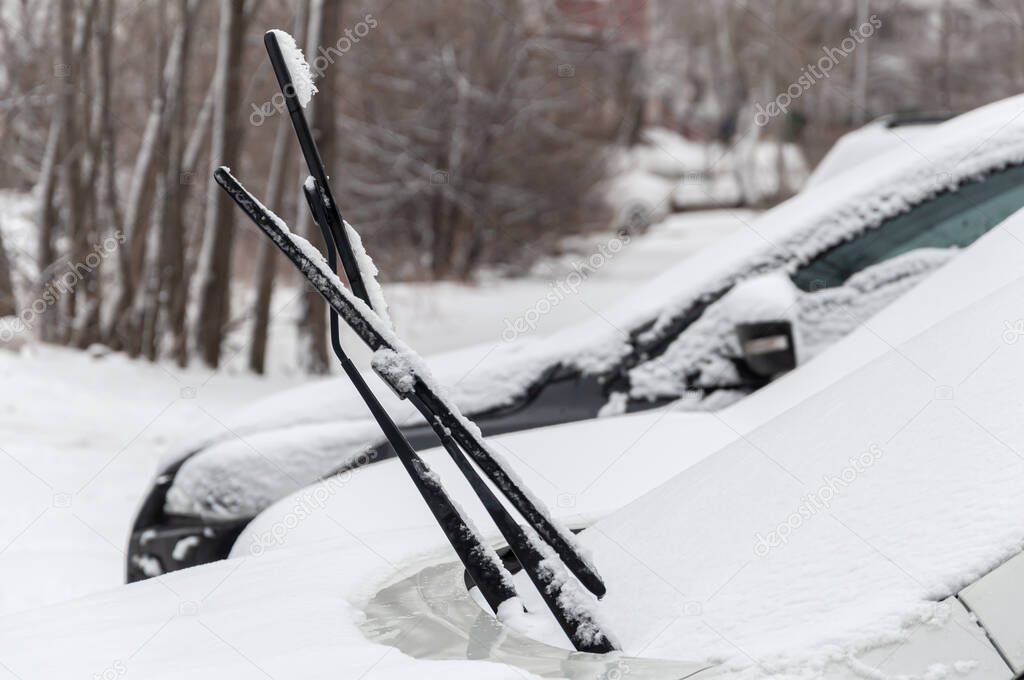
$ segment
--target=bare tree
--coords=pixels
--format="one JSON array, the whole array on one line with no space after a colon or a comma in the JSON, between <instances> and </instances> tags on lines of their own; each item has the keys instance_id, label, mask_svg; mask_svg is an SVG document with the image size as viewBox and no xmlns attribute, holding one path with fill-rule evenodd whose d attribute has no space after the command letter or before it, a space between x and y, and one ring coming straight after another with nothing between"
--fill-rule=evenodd
<instances>
[{"instance_id":1,"label":"bare tree","mask_svg":"<svg viewBox=\"0 0 1024 680\"><path fill-rule=\"evenodd\" d=\"M313 374L324 374L328 372L328 362L326 332L326 309L323 299L314 289L307 287L301 295L297 322L298 346L297 363L307 372ZM313 98L307 114L329 174L336 161L335 135L336 119L334 102L335 86L339 65L335 64L326 68L318 85L328 96ZM311 55L316 53L326 38L324 26L335 27L340 25L340 0L312 0L310 7L306 52ZM320 248L324 247L321 235L309 216L306 201L298 201L296 224L299 232Z\"/></svg>"},{"instance_id":2,"label":"bare tree","mask_svg":"<svg viewBox=\"0 0 1024 680\"><path fill-rule=\"evenodd\" d=\"M54 243L58 214L54 202L56 193L59 165L59 151L61 146L63 131L61 116L57 115L52 120L39 181L39 212L37 242L37 264L39 275L37 284L40 294L51 284L55 257ZM49 310L40 316L38 333L41 339L45 341L53 339L53 311Z\"/></svg>"},{"instance_id":3,"label":"bare tree","mask_svg":"<svg viewBox=\"0 0 1024 680\"><path fill-rule=\"evenodd\" d=\"M252 314L253 319L250 338L248 359L250 370L258 374L265 373L266 356L272 299L278 254L276 246L270 240L262 240L257 261L255 287L256 291ZM278 117L265 197L269 206L277 205L284 195L285 181L293 165L290 153L291 124L285 115ZM309 15L309 0L304 0L299 3L294 22L293 36L301 45L306 29L306 22Z\"/></svg>"},{"instance_id":4,"label":"bare tree","mask_svg":"<svg viewBox=\"0 0 1024 680\"><path fill-rule=\"evenodd\" d=\"M210 191L208 197L204 245L199 268L199 308L195 331L196 345L205 363L213 368L219 365L223 335L229 314L232 264L231 251L235 228L235 209L229 197L218 191ZM231 165L237 159L242 133L239 105L241 83L242 39L244 32L243 0L222 0L220 7L220 25L216 71L217 91L212 132L211 159L213 166L224 164Z\"/></svg>"},{"instance_id":5,"label":"bare tree","mask_svg":"<svg viewBox=\"0 0 1024 680\"><path fill-rule=\"evenodd\" d=\"M0 234L0 317L14 315L18 312L17 305L17 301L12 278L10 264L7 253L2 240L2 234Z\"/></svg>"},{"instance_id":6,"label":"bare tree","mask_svg":"<svg viewBox=\"0 0 1024 680\"><path fill-rule=\"evenodd\" d=\"M385 243L390 247L373 249L386 270L404 276L464 279L487 262L530 261L553 245L551 239L607 223L595 190L605 171L602 150L625 128L628 115L611 90L599 85L623 70L625 52L612 49L614 33L601 29L581 29L556 12L537 21L529 21L529 4L511 0L472 4L448 0L426 0L417 5L419 12L378 21L372 14L362 18L367 37L343 56L360 85L344 86L346 106L339 117L344 145L338 150L346 165L334 185L350 219L364 230L369 247ZM587 115L592 111L610 109L614 115Z\"/></svg>"},{"instance_id":7,"label":"bare tree","mask_svg":"<svg viewBox=\"0 0 1024 680\"><path fill-rule=\"evenodd\" d=\"M91 11L96 12L95 31L97 45L95 63L95 93L90 127L86 168L83 168L83 191L89 201L79 254L84 255L88 244L98 244L105 230L100 226L105 221L116 233L118 221L115 188L115 168L113 118L111 107L113 80L112 61L115 0L101 0L92 4ZM82 310L74 331L73 343L80 348L85 348L102 340L101 315L103 300L102 272L89 265L80 286L82 290Z\"/></svg>"}]
</instances>

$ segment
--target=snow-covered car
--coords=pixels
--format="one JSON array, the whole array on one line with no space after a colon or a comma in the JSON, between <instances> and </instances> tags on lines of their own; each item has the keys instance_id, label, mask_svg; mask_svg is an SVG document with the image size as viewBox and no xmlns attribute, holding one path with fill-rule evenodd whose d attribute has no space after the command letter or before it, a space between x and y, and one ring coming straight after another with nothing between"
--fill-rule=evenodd
<instances>
[{"instance_id":1,"label":"snow-covered car","mask_svg":"<svg viewBox=\"0 0 1024 680\"><path fill-rule=\"evenodd\" d=\"M835 176L855 169L862 163L901 146L914 147L919 139L931 133L935 126L950 119L953 114L939 113L919 113L915 114L890 114L877 119L840 137L817 164L804 183L805 188L814 186Z\"/></svg>"},{"instance_id":2,"label":"snow-covered car","mask_svg":"<svg viewBox=\"0 0 1024 680\"><path fill-rule=\"evenodd\" d=\"M72 677L85 673L153 677L407 677L444 678L600 677L756 679L770 677L875 678L889 677L1009 680L1024 672L1024 555L1023 385L1017 378L1024 370L1024 213L982 238L962 256L813 361L750 398L757 401L843 362L847 374L804 399L714 452L647 483L653 488L622 508L590 522L580 536L609 585L604 601L592 605L622 646L622 654L596 655L570 652L518 576L517 587L531 613L497 620L480 606L440 532L400 475L380 475L389 462L356 470L338 481L344 490L301 517L286 499L262 514L246 531L232 559L0 620L0 669L16 677ZM674 436L622 441L621 456L638 449L655 461L686 455L690 442L686 430L674 426ZM569 451L577 476L590 465L587 451L603 442L594 438ZM375 510L398 504L406 511L371 527ZM269 550L259 536L269 531L289 549ZM609 433L642 414L602 422ZM306 530L329 513L331 533ZM439 451L424 455L447 481ZM363 499L356 514L341 510L358 495ZM595 469L577 483L587 485L605 470ZM694 416L663 409L664 420ZM509 457L518 470L529 473L529 463ZM481 511L467 502L469 513L483 520Z\"/></svg>"},{"instance_id":3,"label":"snow-covered car","mask_svg":"<svg viewBox=\"0 0 1024 680\"><path fill-rule=\"evenodd\" d=\"M760 665L765 672L812 672L825 677L947 677L1010 678L1024 670L1024 625L1017 613L1024 598L1023 511L1024 429L1016 422L1024 391L1013 378L1024 361L1018 342L1024 335L1024 212L1020 212L932 277L804 367L724 412L721 430L693 430L695 415L667 410L590 423L569 424L496 437L523 479L562 520L583 529L580 538L600 569L610 568L609 594L597 611L628 653L661 658L580 659L546 613L529 621L480 622L485 607L457 562L426 558L417 569L397 567L361 608L359 626L368 637L419 659L490 659L543 675L597 678L620 663L645 677L684 677L719 662ZM243 560L284 548L303 550L356 534L368 553L377 552L379 537L433 531L433 521L393 460L294 493L257 517L240 537L232 556ZM442 450L423 454L458 499L472 499L472 492ZM517 575L520 594L533 612L545 612L528 581ZM481 527L488 521L481 507L468 501L465 507ZM382 497L390 501L370 518L359 512Z\"/></svg>"},{"instance_id":4,"label":"snow-covered car","mask_svg":"<svg viewBox=\"0 0 1024 680\"><path fill-rule=\"evenodd\" d=\"M827 180L748 223L747 228L683 262L590 323L538 340L527 338L438 357L430 364L436 376L450 387L450 398L489 435L649 409L675 402L691 410L717 411L762 387L795 363L806 362L948 261L956 253L1024 204L1024 116L1024 98L1015 96L944 123L909 148L904 145L860 166L857 172ZM242 529L256 514L290 492L353 467L390 457L390 449L349 384L338 378L282 393L230 419L222 433L203 438L178 451L159 473L134 522L127 553L127 577L131 581L225 557ZM433 446L437 440L412 407L378 384L378 395L416 447Z\"/></svg>"}]
</instances>

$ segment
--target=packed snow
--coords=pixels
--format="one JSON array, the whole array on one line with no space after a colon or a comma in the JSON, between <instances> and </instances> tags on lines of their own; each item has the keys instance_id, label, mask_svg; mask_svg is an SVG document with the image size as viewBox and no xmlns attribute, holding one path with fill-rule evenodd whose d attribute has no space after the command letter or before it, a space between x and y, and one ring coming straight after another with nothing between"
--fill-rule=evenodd
<instances>
[{"instance_id":1,"label":"packed snow","mask_svg":"<svg viewBox=\"0 0 1024 680\"><path fill-rule=\"evenodd\" d=\"M295 384L291 380L219 375L200 369L183 371L175 367L130 360L115 354L97 356L28 342L19 352L0 351L0 476L0 491L6 507L0 518L0 580L7 585L0 590L0 615L80 596L123 583L125 543L137 505L151 481L162 451L179 444L183 433L225 431L223 423L250 400Z\"/></svg>"},{"instance_id":2,"label":"packed snow","mask_svg":"<svg viewBox=\"0 0 1024 680\"><path fill-rule=\"evenodd\" d=\"M388 305L377 277L379 273L375 263L366 251L359 234L349 223L345 221L344 226L354 255L359 265L369 297L371 306L388 328L393 325L388 312Z\"/></svg>"},{"instance_id":3,"label":"packed snow","mask_svg":"<svg viewBox=\"0 0 1024 680\"><path fill-rule=\"evenodd\" d=\"M275 35L290 76L295 96L304 109L309 103L318 90L314 83L312 73L302 51L298 46L293 36L285 31L279 29L275 29L269 32Z\"/></svg>"},{"instance_id":4,"label":"packed snow","mask_svg":"<svg viewBox=\"0 0 1024 680\"><path fill-rule=\"evenodd\" d=\"M436 562L450 553L442 534L417 530L365 538L352 534L345 540L299 552L277 553L206 565L69 602L0 618L0 678L142 677L155 680L187 677L197 680L222 680L226 678L288 678L321 679L393 677L436 677L457 680L519 680L536 677L516 668L488 662L419 661L383 644L370 644L359 627L360 607L397 563Z\"/></svg>"}]
</instances>

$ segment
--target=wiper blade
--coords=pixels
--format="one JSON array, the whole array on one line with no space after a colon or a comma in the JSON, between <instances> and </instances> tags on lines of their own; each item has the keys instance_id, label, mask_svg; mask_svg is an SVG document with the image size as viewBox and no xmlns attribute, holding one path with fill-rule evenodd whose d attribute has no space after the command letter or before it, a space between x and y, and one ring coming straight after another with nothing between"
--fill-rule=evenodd
<instances>
[{"instance_id":1,"label":"wiper blade","mask_svg":"<svg viewBox=\"0 0 1024 680\"><path fill-rule=\"evenodd\" d=\"M454 439L506 498L529 525L555 552L567 567L589 591L599 598L604 596L606 588L602 579L580 550L570 532L551 518L550 514L486 444L476 426L465 421L453 406L448 404L432 389L421 380L416 380L413 390L399 393L408 398L441 440ZM353 293L369 307L374 309L358 260L352 251L344 221L332 194L322 160L307 121L288 67L274 31L267 31L264 42L313 184L305 193L314 217L320 214L319 224L326 242L333 240ZM387 383L389 377L380 375Z\"/></svg>"},{"instance_id":2,"label":"wiper blade","mask_svg":"<svg viewBox=\"0 0 1024 680\"><path fill-rule=\"evenodd\" d=\"M614 651L615 646L589 611L585 598L551 549L529 528L518 525L457 447L452 445L455 439L449 436L446 449L467 478L534 582L557 621L578 650L599 653ZM323 297L334 312L348 324L371 350L388 352L406 358L409 354L372 311L342 286L328 263L314 246L289 231L286 223L264 206L235 179L225 167L215 170L215 179L255 224L270 238ZM513 597L515 591L503 567L496 572L492 567L497 555L481 539L445 492L439 479L413 450L342 349L338 342L339 359L391 444L473 579L479 586L484 580L492 592L487 601L497 613L506 582ZM415 389L404 383L402 377L392 375L391 387L401 393ZM423 376L414 370L406 376L429 391Z\"/></svg>"},{"instance_id":3,"label":"wiper blade","mask_svg":"<svg viewBox=\"0 0 1024 680\"><path fill-rule=\"evenodd\" d=\"M493 551L483 541L444 490L440 480L419 457L372 392L340 344L339 315L374 353L373 368L401 398L409 398L431 427L496 524L563 630L578 650L601 653L615 650L615 646L596 623L584 597L568 572L572 571L584 586L599 597L605 593L605 585L570 537L484 442L478 428L449 403L414 353L406 349L392 333L383 309L375 309L348 231L331 191L324 166L304 114L276 32L269 31L264 41L310 174L302 189L326 245L327 259L303 239L291 236L286 224L245 190L225 167L214 172L217 182L295 265L328 302L332 347L347 376L353 383L477 585L494 611L515 596L515 589ZM468 459L467 453L528 522L528 527L519 525ZM337 278L336 261L339 255L353 293L345 289ZM378 288L374 288L376 300L384 304Z\"/></svg>"},{"instance_id":4,"label":"wiper blade","mask_svg":"<svg viewBox=\"0 0 1024 680\"><path fill-rule=\"evenodd\" d=\"M615 651L614 647L584 607L566 606L565 600L580 596L573 591L574 583L556 571L550 563L544 564L551 556L552 550L543 544L534 532L519 525L465 456L449 430L440 427L436 432L444 448L468 482L527 574L564 632L578 650L597 653ZM327 246L327 266L336 274L335 258L338 247L325 225L324 204L315 200L323 194L311 176L302 188ZM347 374L355 370L340 344L337 313L332 309L330 313L330 327L332 346ZM396 435L408 446L401 432L395 435L384 432L390 443ZM414 402L427 417L423 404L414 398Z\"/></svg>"}]
</instances>

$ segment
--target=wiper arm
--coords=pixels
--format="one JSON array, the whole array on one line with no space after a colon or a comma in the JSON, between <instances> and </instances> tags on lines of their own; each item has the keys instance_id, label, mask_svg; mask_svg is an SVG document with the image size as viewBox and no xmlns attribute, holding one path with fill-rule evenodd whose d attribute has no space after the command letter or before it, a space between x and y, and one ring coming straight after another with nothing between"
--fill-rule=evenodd
<instances>
[{"instance_id":1,"label":"wiper arm","mask_svg":"<svg viewBox=\"0 0 1024 680\"><path fill-rule=\"evenodd\" d=\"M548 510L535 499L497 455L486 445L479 430L465 421L454 406L445 402L438 392L418 378L412 390L400 390L391 385L400 396L408 397L447 448L446 439L461 447L506 498L529 525L555 552L565 565L587 589L600 599L606 592L606 587L598 572L582 553L571 533L552 518ZM268 31L263 39L303 155L313 182L304 192L327 243L333 240L353 293L369 307L374 309L358 260L353 253L343 219L332 194L322 160L300 103L290 70L285 60L275 31ZM390 385L390 378L378 370L378 374Z\"/></svg>"},{"instance_id":2,"label":"wiper arm","mask_svg":"<svg viewBox=\"0 0 1024 680\"><path fill-rule=\"evenodd\" d=\"M577 650L604 654L616 649L584 607L566 606L566 601L580 594L572 592L574 584L556 570L552 564L543 564L553 556L551 548L543 544L536 533L518 524L465 456L450 432L443 428L436 432L444 448L470 485L538 591L558 623ZM381 416L371 407L389 442L395 447L395 439L400 439L402 447L411 448L403 434L395 426L372 394L364 395L363 391L368 389L358 372L346 355L340 343L337 313L331 308L330 321L332 346L347 375L354 381L365 401L370 398L383 415ZM315 200L318 195L322 195L315 179L310 177L302 188L327 246L327 266L335 274L337 245L324 225L324 204ZM414 398L413 402L424 412L424 404ZM384 428L385 420L389 425L391 432Z\"/></svg>"}]
</instances>

